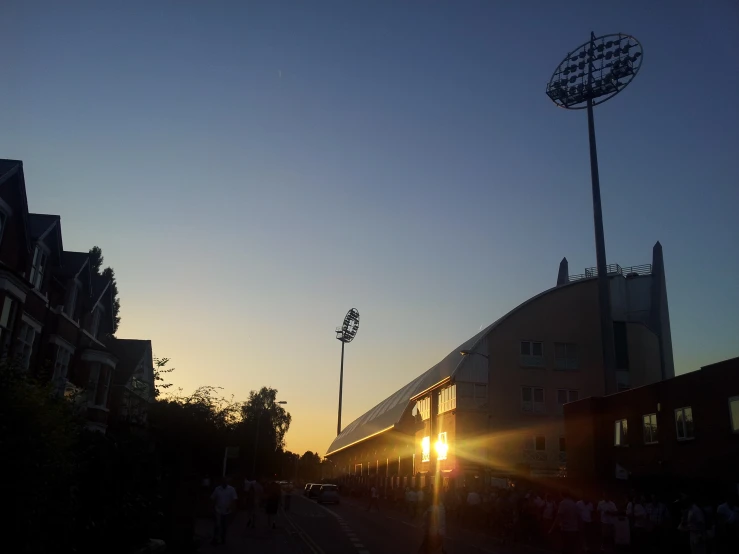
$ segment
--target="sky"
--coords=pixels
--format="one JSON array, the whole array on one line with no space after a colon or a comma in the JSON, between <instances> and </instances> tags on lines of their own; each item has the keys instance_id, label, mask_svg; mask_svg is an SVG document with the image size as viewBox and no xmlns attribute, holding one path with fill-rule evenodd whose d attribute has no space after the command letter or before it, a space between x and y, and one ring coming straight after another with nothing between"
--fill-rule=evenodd
<instances>
[{"instance_id":1,"label":"sky","mask_svg":"<svg viewBox=\"0 0 739 554\"><path fill-rule=\"evenodd\" d=\"M630 86L595 111L608 262L626 266L650 263L652 245L659 239L664 249L676 374L739 354L739 101L739 7L733 0L580 2L409 1L55 2L5 0L0 5L0 158L23 159L30 211L61 215L64 249L85 251L97 244L116 273L122 306L119 337L152 339L155 356L171 358L173 388L187 393L204 384L222 387L224 396L242 400L261 385L275 387L293 418L286 447L324 453L335 435L340 347L333 332L353 306L361 313L359 333L346 350L343 419L345 425L443 358L456 346L528 298L555 285L559 261L566 255L573 274L595 265L586 113L557 109L544 93L547 81L564 56L595 34L622 32L636 36L644 46L643 69Z\"/></svg>"}]
</instances>

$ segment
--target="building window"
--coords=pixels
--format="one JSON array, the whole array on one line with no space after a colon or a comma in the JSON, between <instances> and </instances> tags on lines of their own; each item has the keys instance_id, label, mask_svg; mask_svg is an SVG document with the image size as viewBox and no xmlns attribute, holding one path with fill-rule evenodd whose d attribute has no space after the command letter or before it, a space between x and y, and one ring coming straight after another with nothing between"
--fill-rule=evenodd
<instances>
[{"instance_id":1,"label":"building window","mask_svg":"<svg viewBox=\"0 0 739 554\"><path fill-rule=\"evenodd\" d=\"M692 407L683 407L675 410L675 416L677 436L677 440L690 440L694 438L694 424L692 412Z\"/></svg>"},{"instance_id":2,"label":"building window","mask_svg":"<svg viewBox=\"0 0 739 554\"><path fill-rule=\"evenodd\" d=\"M17 338L18 344L18 352L17 352L20 364L23 369L28 369L30 364L30 360L33 352L33 348L36 332L34 328L26 322L23 322Z\"/></svg>"},{"instance_id":3,"label":"building window","mask_svg":"<svg viewBox=\"0 0 739 554\"><path fill-rule=\"evenodd\" d=\"M544 436L535 436L534 439L534 447L535 451L546 451L546 437Z\"/></svg>"},{"instance_id":4,"label":"building window","mask_svg":"<svg viewBox=\"0 0 739 554\"><path fill-rule=\"evenodd\" d=\"M428 396L418 401L416 406L419 414L421 414L422 420L427 420L430 416L431 404L431 400Z\"/></svg>"},{"instance_id":5,"label":"building window","mask_svg":"<svg viewBox=\"0 0 739 554\"><path fill-rule=\"evenodd\" d=\"M521 341L520 346L521 365L528 367L544 367L543 342L527 341Z\"/></svg>"},{"instance_id":6,"label":"building window","mask_svg":"<svg viewBox=\"0 0 739 554\"><path fill-rule=\"evenodd\" d=\"M3 302L2 309L0 312L0 356L5 357L10 349L12 332L14 327L16 303L11 297L6 296Z\"/></svg>"},{"instance_id":7,"label":"building window","mask_svg":"<svg viewBox=\"0 0 739 554\"><path fill-rule=\"evenodd\" d=\"M544 389L535 387L522 387L522 411L533 413L544 413L545 409L544 398Z\"/></svg>"},{"instance_id":8,"label":"building window","mask_svg":"<svg viewBox=\"0 0 739 554\"><path fill-rule=\"evenodd\" d=\"M555 368L558 369L573 370L578 368L577 347L575 343L555 343Z\"/></svg>"},{"instance_id":9,"label":"building window","mask_svg":"<svg viewBox=\"0 0 739 554\"><path fill-rule=\"evenodd\" d=\"M729 398L729 407L731 427L732 431L739 434L739 396Z\"/></svg>"},{"instance_id":10,"label":"building window","mask_svg":"<svg viewBox=\"0 0 739 554\"><path fill-rule=\"evenodd\" d=\"M359 464L355 464L355 475L361 476L362 474L362 465L361 463Z\"/></svg>"},{"instance_id":11,"label":"building window","mask_svg":"<svg viewBox=\"0 0 739 554\"><path fill-rule=\"evenodd\" d=\"M64 392L69 364L72 354L70 350L61 346L58 346L52 381L54 389L60 395Z\"/></svg>"},{"instance_id":12,"label":"building window","mask_svg":"<svg viewBox=\"0 0 739 554\"><path fill-rule=\"evenodd\" d=\"M421 447L422 451L422 462L430 462L430 437L422 437Z\"/></svg>"},{"instance_id":13,"label":"building window","mask_svg":"<svg viewBox=\"0 0 739 554\"><path fill-rule=\"evenodd\" d=\"M443 432L438 434L438 440L436 445L437 459L440 460L446 460L448 455L448 451L447 432Z\"/></svg>"},{"instance_id":14,"label":"building window","mask_svg":"<svg viewBox=\"0 0 739 554\"><path fill-rule=\"evenodd\" d=\"M108 391L112 372L111 368L106 366L100 368L100 376L95 396L95 405L105 407L107 406Z\"/></svg>"},{"instance_id":15,"label":"building window","mask_svg":"<svg viewBox=\"0 0 739 554\"><path fill-rule=\"evenodd\" d=\"M439 414L453 410L456 408L456 384L443 388L438 394L439 395L438 402L438 412Z\"/></svg>"},{"instance_id":16,"label":"building window","mask_svg":"<svg viewBox=\"0 0 739 554\"><path fill-rule=\"evenodd\" d=\"M614 446L628 446L628 425L626 419L620 419L615 422Z\"/></svg>"},{"instance_id":17,"label":"building window","mask_svg":"<svg viewBox=\"0 0 739 554\"><path fill-rule=\"evenodd\" d=\"M657 433L657 420L656 413L651 414L643 415L643 422L644 444L654 444L658 442Z\"/></svg>"},{"instance_id":18,"label":"building window","mask_svg":"<svg viewBox=\"0 0 739 554\"><path fill-rule=\"evenodd\" d=\"M40 290L41 286L42 286L47 258L47 253L42 246L37 244L34 250L32 265L30 279L31 284L35 289Z\"/></svg>"},{"instance_id":19,"label":"building window","mask_svg":"<svg viewBox=\"0 0 739 554\"><path fill-rule=\"evenodd\" d=\"M90 366L88 382L87 387L87 393L90 405L94 405L96 399L99 379L100 375L100 363L91 363Z\"/></svg>"},{"instance_id":20,"label":"building window","mask_svg":"<svg viewBox=\"0 0 739 554\"><path fill-rule=\"evenodd\" d=\"M557 399L559 411L561 413L563 413L563 405L569 402L573 402L579 400L579 394L577 390L572 390L558 389L557 394Z\"/></svg>"},{"instance_id":21,"label":"building window","mask_svg":"<svg viewBox=\"0 0 739 554\"><path fill-rule=\"evenodd\" d=\"M69 291L66 305L64 311L69 318L74 319L76 311L76 306L78 291L78 287L77 283L73 281L72 285L70 287Z\"/></svg>"}]
</instances>

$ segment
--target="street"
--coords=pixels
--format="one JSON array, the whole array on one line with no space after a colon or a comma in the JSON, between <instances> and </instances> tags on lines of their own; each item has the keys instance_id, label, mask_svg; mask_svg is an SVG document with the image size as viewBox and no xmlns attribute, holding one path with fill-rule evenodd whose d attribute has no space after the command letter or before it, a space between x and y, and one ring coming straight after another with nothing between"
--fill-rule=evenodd
<instances>
[{"instance_id":1,"label":"street","mask_svg":"<svg viewBox=\"0 0 739 554\"><path fill-rule=\"evenodd\" d=\"M306 541L312 554L401 554L416 553L422 541L420 521L413 522L410 518L395 511L367 512L367 504L358 499L342 498L341 504L324 506L302 496L294 495L290 512L286 514L289 520ZM444 549L450 554L477 553L512 554L543 552L542 550L496 545L489 538L475 532L456 529L452 526L448 531Z\"/></svg>"}]
</instances>

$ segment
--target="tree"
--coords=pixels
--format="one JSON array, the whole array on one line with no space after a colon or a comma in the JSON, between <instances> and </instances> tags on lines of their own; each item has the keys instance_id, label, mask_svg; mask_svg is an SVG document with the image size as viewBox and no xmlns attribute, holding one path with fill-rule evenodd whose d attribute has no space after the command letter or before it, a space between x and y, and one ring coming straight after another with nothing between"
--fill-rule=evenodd
<instances>
[{"instance_id":1,"label":"tree","mask_svg":"<svg viewBox=\"0 0 739 554\"><path fill-rule=\"evenodd\" d=\"M175 368L174 367L168 368L165 367L169 361L169 358L154 358L154 369L153 373L154 389L154 397L157 398L162 394L162 389L166 389L171 387L173 383L164 383L165 380L162 374L174 372Z\"/></svg>"},{"instance_id":2,"label":"tree","mask_svg":"<svg viewBox=\"0 0 739 554\"><path fill-rule=\"evenodd\" d=\"M302 479L308 482L313 481L317 481L321 479L321 459L318 454L307 450L301 457L299 463L299 473Z\"/></svg>"},{"instance_id":3,"label":"tree","mask_svg":"<svg viewBox=\"0 0 739 554\"><path fill-rule=\"evenodd\" d=\"M89 251L90 262L91 268L94 274L102 277L110 281L110 285L112 297L113 315L113 329L111 335L116 333L120 323L120 302L118 289L114 271L112 267L108 267L101 271L102 266L104 259L101 248L97 246L93 246Z\"/></svg>"}]
</instances>

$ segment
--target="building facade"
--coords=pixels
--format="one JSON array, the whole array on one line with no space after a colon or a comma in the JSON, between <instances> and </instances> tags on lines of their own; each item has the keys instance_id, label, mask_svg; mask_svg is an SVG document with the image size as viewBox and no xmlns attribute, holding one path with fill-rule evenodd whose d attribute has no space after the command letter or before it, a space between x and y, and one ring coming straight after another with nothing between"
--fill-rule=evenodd
<instances>
[{"instance_id":1,"label":"building facade","mask_svg":"<svg viewBox=\"0 0 739 554\"><path fill-rule=\"evenodd\" d=\"M723 487L727 485L739 486L739 358L733 358L683 375L610 396L587 398L565 405L565 434L568 444L568 477L576 488L592 491L603 484L622 485L621 489L636 488L653 490L668 487L674 491L677 483L699 482L710 487L711 483Z\"/></svg>"},{"instance_id":2,"label":"building facade","mask_svg":"<svg viewBox=\"0 0 739 554\"><path fill-rule=\"evenodd\" d=\"M29 213L26 195L26 186L22 162L14 160L0 160L0 358L7 364L17 364L23 370L49 381L55 394L73 397L85 413L90 429L104 432L107 428L111 390L120 360L108 346L114 328L113 293L110 282L92 270L89 253L64 251L60 216ZM153 392L153 380L148 383Z\"/></svg>"},{"instance_id":3,"label":"building facade","mask_svg":"<svg viewBox=\"0 0 739 554\"><path fill-rule=\"evenodd\" d=\"M327 452L339 475L382 481L391 485L412 482L421 484L438 471L444 479L474 483L495 478L550 476L564 475L567 467L567 441L564 428L563 405L577 400L650 384L674 374L662 248L658 242L654 247L652 264L627 268L608 266L617 364L614 390L609 390L602 361L596 270L588 269L584 274L569 276L566 258L560 265L557 286L531 298L452 351L443 360L346 427L331 444Z\"/></svg>"}]
</instances>

